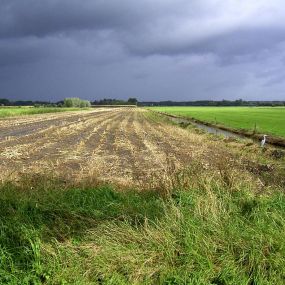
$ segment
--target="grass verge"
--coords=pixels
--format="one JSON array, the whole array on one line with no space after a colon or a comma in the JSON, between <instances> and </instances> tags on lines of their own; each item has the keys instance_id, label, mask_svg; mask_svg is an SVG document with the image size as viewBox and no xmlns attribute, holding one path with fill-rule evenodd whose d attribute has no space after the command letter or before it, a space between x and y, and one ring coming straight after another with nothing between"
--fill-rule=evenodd
<instances>
[{"instance_id":1,"label":"grass verge","mask_svg":"<svg viewBox=\"0 0 285 285\"><path fill-rule=\"evenodd\" d=\"M53 113L59 112L74 111L85 110L85 108L69 108L49 107L41 107L37 108L33 107L0 107L0 118L11 117L15 116L32 115L36 114Z\"/></svg>"},{"instance_id":2,"label":"grass verge","mask_svg":"<svg viewBox=\"0 0 285 285\"><path fill-rule=\"evenodd\" d=\"M210 179L209 175L199 175L199 180L184 186L178 183L163 193L163 191L127 189L121 190L109 185L68 185L55 179L24 180L14 184L8 183L1 185L0 210L1 217L0 232L0 284L198 284L251 284L284 284L285 276L285 241L284 237L285 223L285 196L283 192L271 190L271 194L254 192L251 182L241 182L225 183L225 177ZM198 175L195 169L188 174L190 182Z\"/></svg>"}]
</instances>

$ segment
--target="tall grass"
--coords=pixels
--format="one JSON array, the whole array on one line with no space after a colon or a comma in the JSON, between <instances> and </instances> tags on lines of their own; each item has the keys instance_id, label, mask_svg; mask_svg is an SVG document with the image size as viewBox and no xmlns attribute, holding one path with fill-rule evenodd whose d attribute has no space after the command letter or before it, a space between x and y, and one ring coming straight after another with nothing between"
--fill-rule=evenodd
<instances>
[{"instance_id":1,"label":"tall grass","mask_svg":"<svg viewBox=\"0 0 285 285\"><path fill-rule=\"evenodd\" d=\"M67 185L63 182L51 179L40 179L42 183L30 179L26 179L15 184L7 183L1 186L0 207L1 222L0 229L0 284L218 284L284 284L285 276L285 197L283 192L271 190L270 195L265 191L261 194L254 190L254 182L244 179L241 183L230 174L227 180L224 173L210 176L206 174L200 176L198 167L188 170L189 183L183 183L177 178L170 184L159 184L159 191L151 190L139 191L135 189L119 189L106 185Z\"/></svg>"}]
</instances>

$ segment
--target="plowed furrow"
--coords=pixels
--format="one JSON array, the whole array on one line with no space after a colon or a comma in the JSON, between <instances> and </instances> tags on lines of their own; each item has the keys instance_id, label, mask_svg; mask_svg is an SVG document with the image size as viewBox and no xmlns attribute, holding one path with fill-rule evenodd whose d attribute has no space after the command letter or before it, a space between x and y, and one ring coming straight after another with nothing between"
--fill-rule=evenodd
<instances>
[{"instance_id":1,"label":"plowed furrow","mask_svg":"<svg viewBox=\"0 0 285 285\"><path fill-rule=\"evenodd\" d=\"M67 124L74 123L79 120L83 119L88 119L88 117L91 117L106 113L107 112L103 112L92 111L84 114L80 113L73 114L67 113L59 113L57 116L53 114L53 118L43 117L41 119L37 118L38 119L31 118L28 120L22 121L20 124L15 121L9 122L8 123L3 120L0 120L0 142L8 138L10 139L17 138L29 135L51 127L51 126L55 127L59 127L63 126ZM38 116L33 116L36 117Z\"/></svg>"},{"instance_id":2,"label":"plowed furrow","mask_svg":"<svg viewBox=\"0 0 285 285\"><path fill-rule=\"evenodd\" d=\"M173 169L182 168L190 164L192 160L205 154L211 146L209 142L206 147L202 147L202 136L197 135L163 122L158 122L144 109L126 109L98 110L90 112L63 113L35 116L28 118L16 118L0 121L0 179L13 172L16 176L17 172L34 173L45 173L50 171L66 178L83 179L87 177L94 177L110 181L114 181L127 184L148 181L152 176L161 177L168 174ZM7 138L8 131L15 136Z\"/></svg>"}]
</instances>

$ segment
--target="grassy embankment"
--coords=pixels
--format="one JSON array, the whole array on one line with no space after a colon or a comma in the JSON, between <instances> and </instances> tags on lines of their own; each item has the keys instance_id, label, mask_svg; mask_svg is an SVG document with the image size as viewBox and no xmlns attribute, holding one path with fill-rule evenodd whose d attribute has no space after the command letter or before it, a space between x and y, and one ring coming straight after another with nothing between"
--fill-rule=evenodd
<instances>
[{"instance_id":1,"label":"grassy embankment","mask_svg":"<svg viewBox=\"0 0 285 285\"><path fill-rule=\"evenodd\" d=\"M260 189L247 175L225 166L224 170L210 172L196 162L183 174L173 174L171 187L159 181L160 188L141 191L134 189L116 189L116 187L90 183L79 185L67 185L65 181L43 177L31 178L27 177L14 184L9 183L1 185L0 208L1 219L0 230L0 284L176 284L242 284L246 285L255 284L284 284L285 276L285 193L272 186Z\"/></svg>"},{"instance_id":2,"label":"grassy embankment","mask_svg":"<svg viewBox=\"0 0 285 285\"><path fill-rule=\"evenodd\" d=\"M29 115L38 114L50 113L61 112L72 111L87 110L84 108L69 108L49 107L38 107L40 108L32 107L0 107L0 118L10 117L15 116Z\"/></svg>"},{"instance_id":3,"label":"grassy embankment","mask_svg":"<svg viewBox=\"0 0 285 285\"><path fill-rule=\"evenodd\" d=\"M235 129L240 129L252 131L256 128L256 132L261 133L270 134L276 136L285 137L285 107L212 107L153 107L149 109L176 115L192 118L217 125L221 125Z\"/></svg>"}]
</instances>

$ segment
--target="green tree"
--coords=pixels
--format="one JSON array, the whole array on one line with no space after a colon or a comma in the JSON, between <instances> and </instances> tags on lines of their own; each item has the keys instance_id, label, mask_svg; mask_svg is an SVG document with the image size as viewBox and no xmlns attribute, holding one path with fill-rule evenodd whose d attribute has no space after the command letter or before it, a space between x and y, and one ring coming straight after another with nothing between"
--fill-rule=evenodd
<instances>
[{"instance_id":1,"label":"green tree","mask_svg":"<svg viewBox=\"0 0 285 285\"><path fill-rule=\"evenodd\" d=\"M137 105L138 101L136 98L129 98L127 102L129 103L127 104Z\"/></svg>"},{"instance_id":2,"label":"green tree","mask_svg":"<svg viewBox=\"0 0 285 285\"><path fill-rule=\"evenodd\" d=\"M0 99L0 105L2 105L6 106L10 105L10 101L7 99Z\"/></svg>"},{"instance_id":3,"label":"green tree","mask_svg":"<svg viewBox=\"0 0 285 285\"><path fill-rule=\"evenodd\" d=\"M64 101L64 107L80 107L78 108L90 107L91 105L89 101L87 100L83 100L79 98L65 98Z\"/></svg>"}]
</instances>

